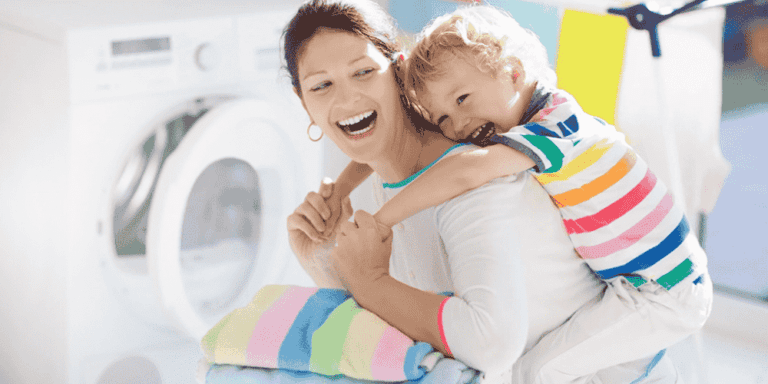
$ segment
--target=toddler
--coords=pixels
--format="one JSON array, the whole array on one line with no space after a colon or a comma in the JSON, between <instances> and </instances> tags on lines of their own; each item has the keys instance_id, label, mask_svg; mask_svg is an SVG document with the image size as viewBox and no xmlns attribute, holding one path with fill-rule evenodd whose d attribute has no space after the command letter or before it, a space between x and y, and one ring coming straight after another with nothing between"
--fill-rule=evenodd
<instances>
[{"instance_id":1,"label":"toddler","mask_svg":"<svg viewBox=\"0 0 768 384\"><path fill-rule=\"evenodd\" d=\"M544 337L515 365L516 382L533 383L604 382L641 382L652 379L652 368L664 354L663 350L699 329L710 313L712 290L706 267L706 256L688 226L683 210L664 185L625 141L624 135L601 119L586 114L570 94L555 88L555 73L549 66L544 46L508 14L491 6L472 6L440 17L424 30L406 63L405 86L408 95L425 110L425 114L448 138L477 145L478 149L453 155L432 166L381 208L374 217L388 227L423 209L438 204L502 176L528 171L540 182L561 212L563 224L578 253L607 287L603 299L582 309L568 322ZM364 165L352 163L340 176L331 199L340 199L371 173Z\"/></svg>"}]
</instances>

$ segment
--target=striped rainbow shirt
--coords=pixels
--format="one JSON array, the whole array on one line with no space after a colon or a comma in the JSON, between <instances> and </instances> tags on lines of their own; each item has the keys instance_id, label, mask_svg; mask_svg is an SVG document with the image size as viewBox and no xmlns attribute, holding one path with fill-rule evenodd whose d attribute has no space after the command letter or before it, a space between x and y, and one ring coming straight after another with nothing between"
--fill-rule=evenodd
<instances>
[{"instance_id":1,"label":"striped rainbow shirt","mask_svg":"<svg viewBox=\"0 0 768 384\"><path fill-rule=\"evenodd\" d=\"M697 282L704 271L692 262L694 252L703 252L690 230L682 207L675 203L665 184L652 173L646 164L625 141L624 135L602 120L585 113L571 95L561 90L554 90L547 100L546 106L535 115L530 122L493 138L494 142L501 143L523 152L536 163L532 172L544 187L560 210L567 231L577 251L599 277L606 281L623 275L637 287L652 279L669 290L684 280Z\"/></svg>"}]
</instances>

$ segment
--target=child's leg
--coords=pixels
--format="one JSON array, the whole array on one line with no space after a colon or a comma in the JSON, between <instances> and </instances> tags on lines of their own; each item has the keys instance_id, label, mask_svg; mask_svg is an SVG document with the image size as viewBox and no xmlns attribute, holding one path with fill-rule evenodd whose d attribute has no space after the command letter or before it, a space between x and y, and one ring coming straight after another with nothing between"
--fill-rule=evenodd
<instances>
[{"instance_id":1,"label":"child's leg","mask_svg":"<svg viewBox=\"0 0 768 384\"><path fill-rule=\"evenodd\" d=\"M666 355L662 355L651 359L643 359L632 362L621 364L598 372L589 382L589 384L613 384L617 383L634 384L685 384L681 376L677 371L671 359ZM638 371L645 371L646 375L637 376ZM646 369L652 364L652 369Z\"/></svg>"},{"instance_id":2,"label":"child's leg","mask_svg":"<svg viewBox=\"0 0 768 384\"><path fill-rule=\"evenodd\" d=\"M711 283L706 273L700 283L694 284L689 281L680 284L669 291L652 281L636 289L623 277L609 282L603 296L585 305L565 323L545 336L515 364L514 377L516 383L588 383L598 372L618 365L643 359L651 359L661 350L674 344L701 327L708 316L711 307L712 291ZM636 377L641 377L645 370L640 363Z\"/></svg>"}]
</instances>

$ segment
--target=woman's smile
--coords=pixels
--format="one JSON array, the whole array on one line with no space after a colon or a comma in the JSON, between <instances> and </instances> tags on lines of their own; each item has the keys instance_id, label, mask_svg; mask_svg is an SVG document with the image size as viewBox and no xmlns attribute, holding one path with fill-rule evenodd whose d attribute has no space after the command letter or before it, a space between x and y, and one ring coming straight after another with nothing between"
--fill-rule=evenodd
<instances>
[{"instance_id":1,"label":"woman's smile","mask_svg":"<svg viewBox=\"0 0 768 384\"><path fill-rule=\"evenodd\" d=\"M375 127L376 119L378 114L374 109L360 114L336 123L336 125L346 133L350 139L357 140L362 139L371 135Z\"/></svg>"}]
</instances>

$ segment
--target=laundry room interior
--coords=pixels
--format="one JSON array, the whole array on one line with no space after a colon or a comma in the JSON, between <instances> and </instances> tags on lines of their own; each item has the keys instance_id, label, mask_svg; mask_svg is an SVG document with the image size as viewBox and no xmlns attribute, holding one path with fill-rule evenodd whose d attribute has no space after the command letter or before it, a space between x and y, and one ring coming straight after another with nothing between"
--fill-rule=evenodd
<instances>
[{"instance_id":1,"label":"laundry room interior","mask_svg":"<svg viewBox=\"0 0 768 384\"><path fill-rule=\"evenodd\" d=\"M208 377L201 342L223 318L245 306L266 285L317 287L290 247L287 220L326 177L336 181L351 159L327 136L316 140L308 109L292 85L280 39L303 0L0 0L0 260L0 384L171 384L224 383ZM557 85L580 100L583 110L614 124L682 202L692 231L705 252L714 292L710 316L703 328L666 350L686 384L768 384L768 180L759 169L768 159L759 141L768 137L768 0L662 0L643 3L612 0L373 0L396 21L404 57L433 18L476 3L492 5L507 12L538 37L557 76ZM380 204L368 181L349 193L353 209L374 213ZM640 4L659 20L651 28L633 6ZM232 376L231 384L249 382Z\"/></svg>"}]
</instances>

